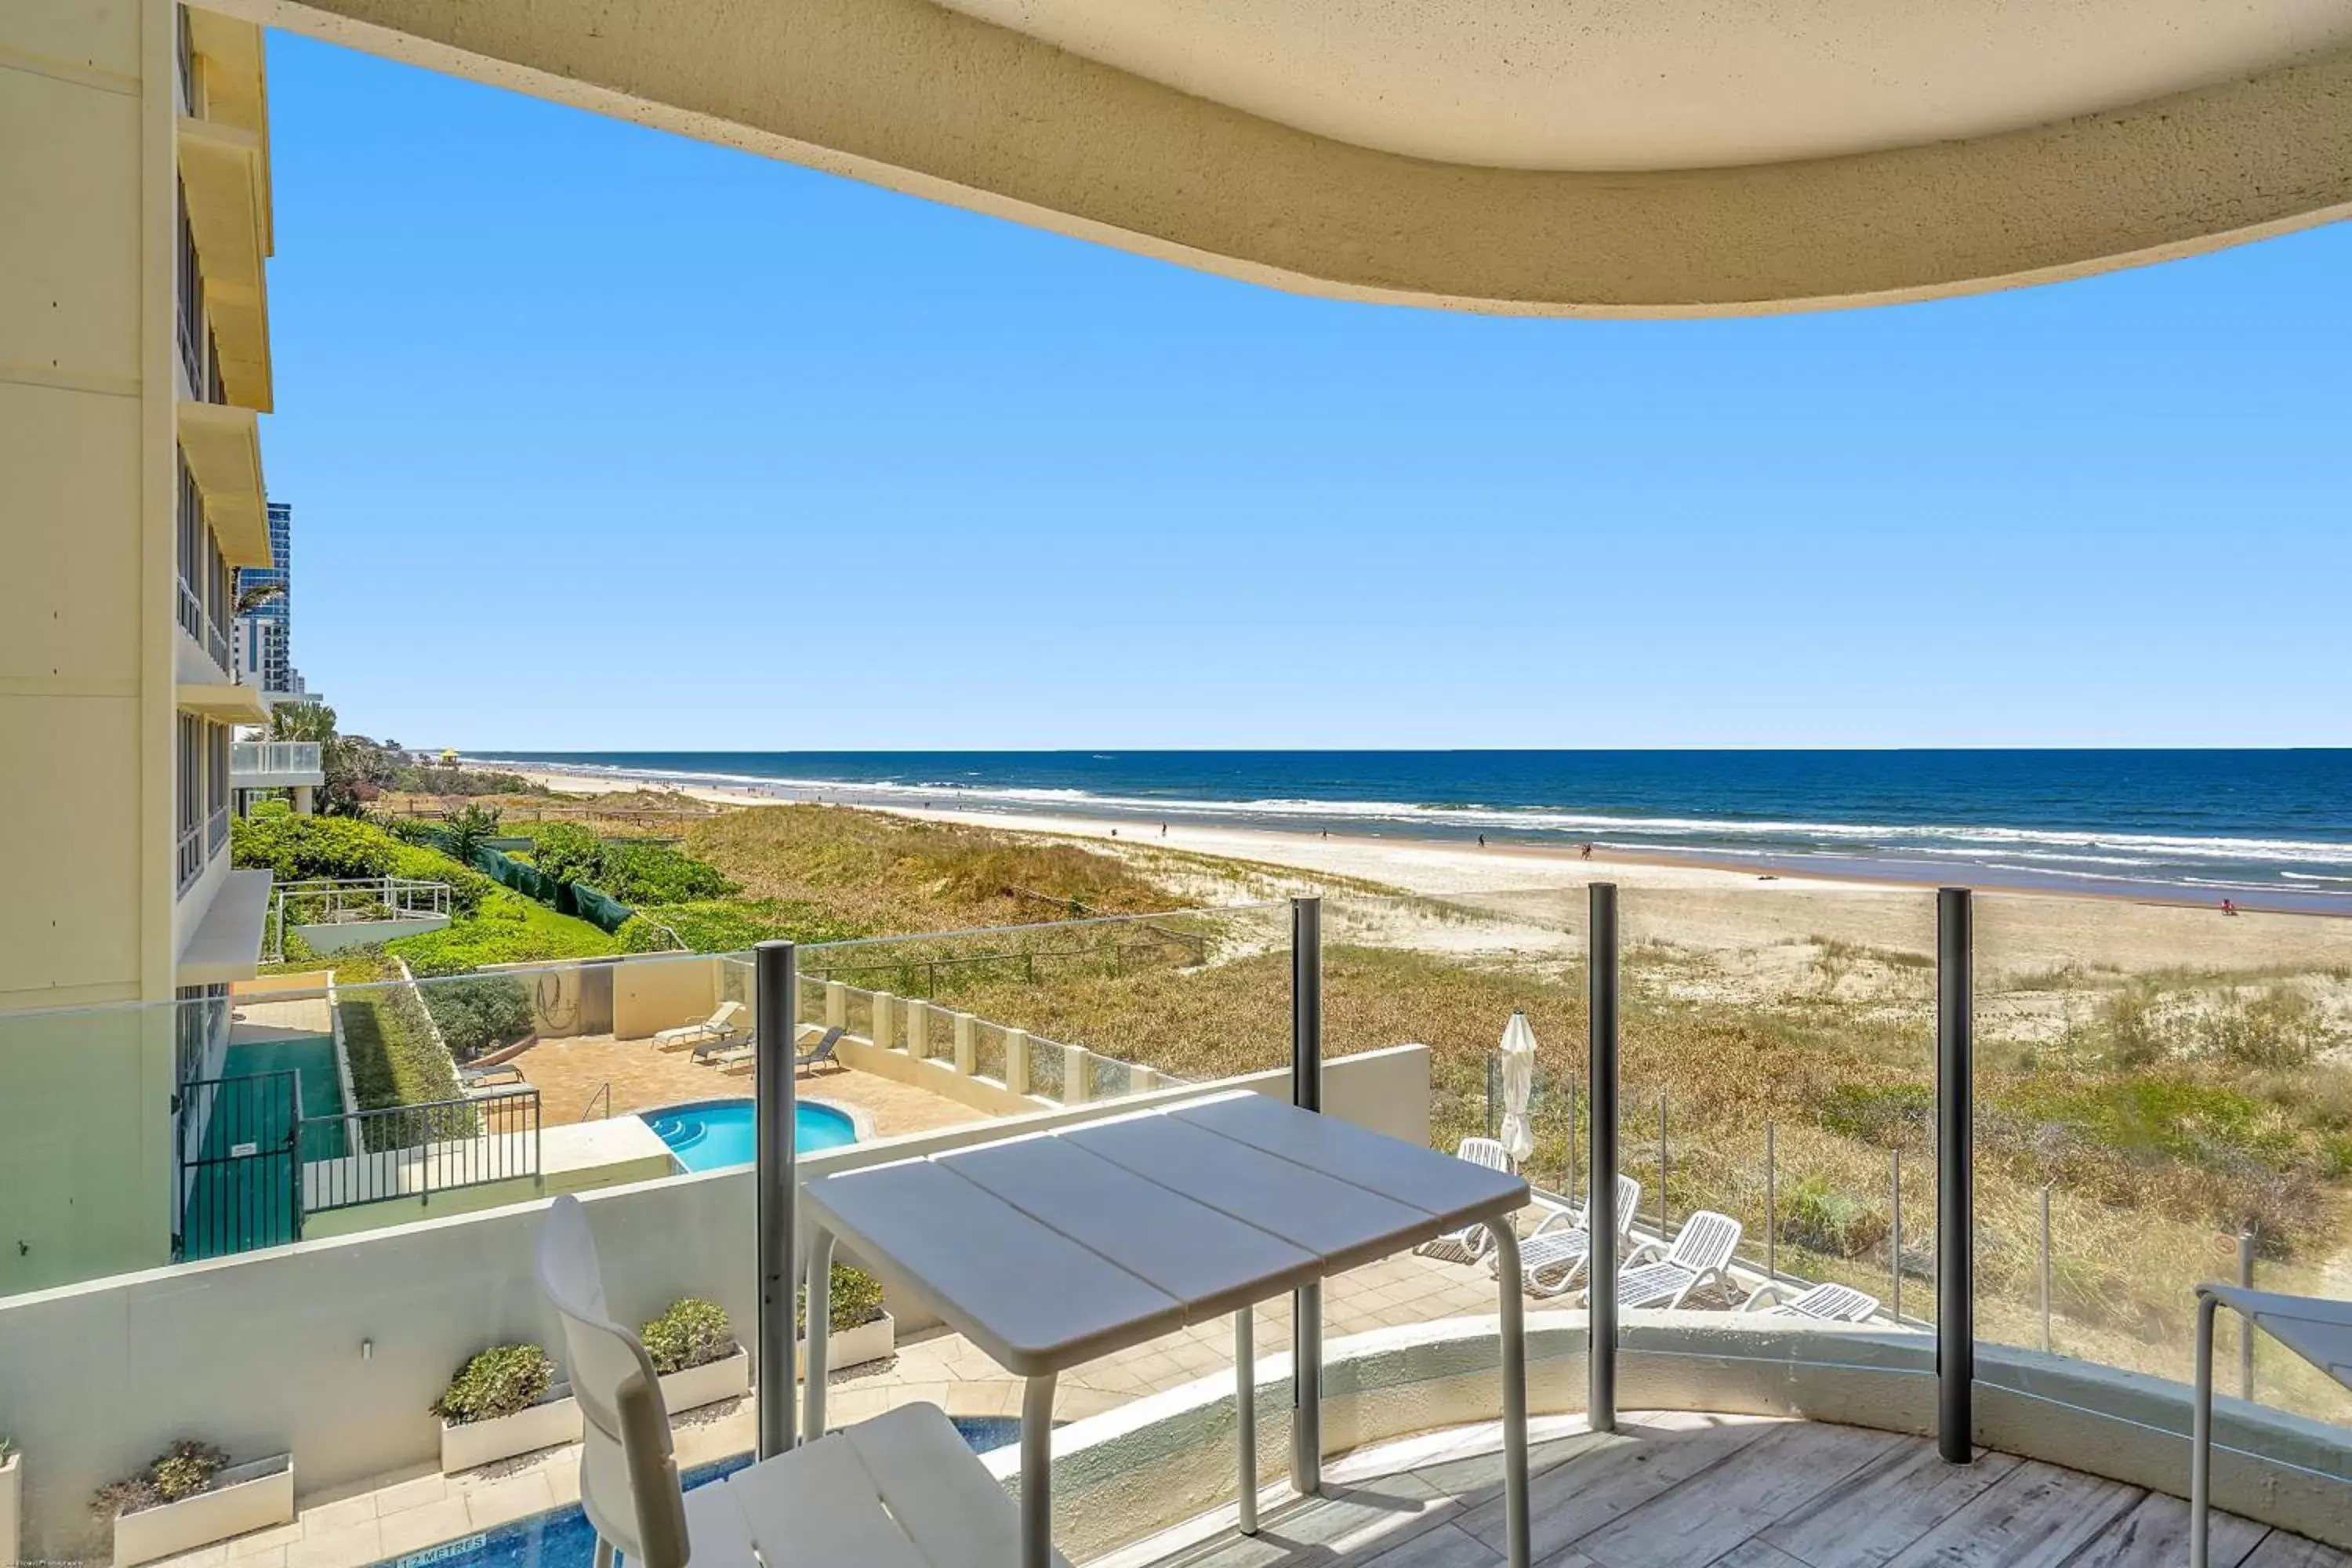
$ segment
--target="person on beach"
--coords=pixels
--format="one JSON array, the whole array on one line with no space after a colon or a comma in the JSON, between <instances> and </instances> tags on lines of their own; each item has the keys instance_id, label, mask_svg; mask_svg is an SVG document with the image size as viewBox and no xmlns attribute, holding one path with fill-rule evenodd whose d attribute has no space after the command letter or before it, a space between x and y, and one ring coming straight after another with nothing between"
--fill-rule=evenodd
<instances>
[{"instance_id":1,"label":"person on beach","mask_svg":"<svg viewBox=\"0 0 2352 1568\"><path fill-rule=\"evenodd\" d=\"M1477 843L1479 847L1483 848L1486 846L1486 836L1482 833L1477 836Z\"/></svg>"},{"instance_id":2,"label":"person on beach","mask_svg":"<svg viewBox=\"0 0 2352 1568\"><path fill-rule=\"evenodd\" d=\"M1592 858L1593 846L1589 842L1580 846L1580 859L1589 860Z\"/></svg>"},{"instance_id":3,"label":"person on beach","mask_svg":"<svg viewBox=\"0 0 2352 1568\"><path fill-rule=\"evenodd\" d=\"M2221 912L2226 916L2234 917L2238 912L2232 899L2225 898L2221 901Z\"/></svg>"},{"instance_id":4,"label":"person on beach","mask_svg":"<svg viewBox=\"0 0 2352 1568\"><path fill-rule=\"evenodd\" d=\"M1168 836L1168 826L1164 821L1160 826L1160 835L1164 838Z\"/></svg>"}]
</instances>

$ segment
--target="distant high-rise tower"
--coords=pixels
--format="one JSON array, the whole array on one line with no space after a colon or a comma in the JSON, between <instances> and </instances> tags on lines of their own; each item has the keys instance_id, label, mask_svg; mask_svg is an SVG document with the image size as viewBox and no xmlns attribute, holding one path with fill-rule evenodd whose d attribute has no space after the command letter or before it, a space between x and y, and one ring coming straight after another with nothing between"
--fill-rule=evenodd
<instances>
[{"instance_id":1,"label":"distant high-rise tower","mask_svg":"<svg viewBox=\"0 0 2352 1568\"><path fill-rule=\"evenodd\" d=\"M304 688L290 658L290 543L291 509L289 503L270 501L266 511L272 564L265 567L244 567L237 570L236 590L240 599L253 587L274 584L281 589L278 595L237 617L236 659L242 676L272 698L301 693Z\"/></svg>"}]
</instances>

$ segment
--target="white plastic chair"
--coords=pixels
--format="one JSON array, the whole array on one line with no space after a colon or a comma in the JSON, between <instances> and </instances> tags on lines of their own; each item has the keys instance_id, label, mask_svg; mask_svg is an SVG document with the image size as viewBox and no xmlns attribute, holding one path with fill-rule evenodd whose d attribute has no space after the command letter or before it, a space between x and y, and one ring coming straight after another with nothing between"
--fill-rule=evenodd
<instances>
[{"instance_id":1,"label":"white plastic chair","mask_svg":"<svg viewBox=\"0 0 2352 1568\"><path fill-rule=\"evenodd\" d=\"M1657 1241L1645 1242L1628 1258L1618 1281L1618 1305L1622 1310L1648 1307L1675 1308L1697 1287L1712 1281L1727 1290L1731 1282L1728 1268L1743 1231L1739 1222L1715 1211L1700 1211L1691 1215L1668 1248ZM1643 1262L1645 1256L1662 1255L1655 1261Z\"/></svg>"},{"instance_id":2,"label":"white plastic chair","mask_svg":"<svg viewBox=\"0 0 2352 1568\"><path fill-rule=\"evenodd\" d=\"M1451 1262L1475 1264L1493 1245L1486 1222L1482 1220L1424 1242L1413 1249L1417 1254ZM1504 1145L1497 1140L1483 1137L1463 1139L1457 1146L1456 1157L1473 1164L1507 1174L1513 1172L1513 1163Z\"/></svg>"},{"instance_id":3,"label":"white plastic chair","mask_svg":"<svg viewBox=\"0 0 2352 1568\"><path fill-rule=\"evenodd\" d=\"M1865 1322L1877 1316L1881 1304L1878 1299L1852 1287L1832 1283L1816 1284L1786 1300L1780 1300L1791 1287L1777 1279L1761 1284L1742 1307L1742 1311L1775 1316L1794 1316L1831 1321Z\"/></svg>"},{"instance_id":4,"label":"white plastic chair","mask_svg":"<svg viewBox=\"0 0 2352 1568\"><path fill-rule=\"evenodd\" d=\"M637 1338L608 1315L594 1242L577 1198L556 1198L537 1245L539 1286L561 1320L572 1388L584 1417L581 1475L581 1504L596 1532L596 1568L610 1568L616 1550L635 1568L759 1568L761 1563L801 1568L1003 1568L1020 1560L1015 1507L936 1405L910 1404L750 1467L726 1479L681 1494L666 1409L655 1369Z\"/></svg>"},{"instance_id":5,"label":"white plastic chair","mask_svg":"<svg viewBox=\"0 0 2352 1568\"><path fill-rule=\"evenodd\" d=\"M1589 1264L1591 1246L1585 1211L1558 1210L1521 1244L1522 1279L1527 1293L1538 1298L1559 1297L1578 1287ZM1622 1174L1615 1181L1617 1230L1621 1239L1629 1234L1642 1193L1640 1182Z\"/></svg>"},{"instance_id":6,"label":"white plastic chair","mask_svg":"<svg viewBox=\"0 0 2352 1568\"><path fill-rule=\"evenodd\" d=\"M656 1048L722 1039L733 1030L735 1018L744 1011L744 1005L736 999L721 1003L707 1019L659 1031L652 1037Z\"/></svg>"}]
</instances>

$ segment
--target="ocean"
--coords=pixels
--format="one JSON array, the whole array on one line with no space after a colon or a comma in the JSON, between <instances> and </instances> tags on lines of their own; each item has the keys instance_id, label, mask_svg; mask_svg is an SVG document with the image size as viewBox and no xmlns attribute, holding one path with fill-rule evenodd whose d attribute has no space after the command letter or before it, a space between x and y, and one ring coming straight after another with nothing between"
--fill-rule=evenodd
<instances>
[{"instance_id":1,"label":"ocean","mask_svg":"<svg viewBox=\"0 0 2352 1568\"><path fill-rule=\"evenodd\" d=\"M1575 845L1769 869L2000 887L2159 894L2269 908L2352 912L2352 750L1706 752L1687 751L847 752L480 752L467 757L757 790L782 800L1046 811L1157 826L1160 821L1441 839Z\"/></svg>"}]
</instances>

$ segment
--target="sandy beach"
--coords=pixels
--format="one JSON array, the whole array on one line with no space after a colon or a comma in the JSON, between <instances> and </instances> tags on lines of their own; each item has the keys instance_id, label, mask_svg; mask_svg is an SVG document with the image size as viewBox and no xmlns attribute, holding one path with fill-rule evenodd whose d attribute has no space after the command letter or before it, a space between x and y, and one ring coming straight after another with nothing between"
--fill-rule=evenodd
<instances>
[{"instance_id":1,"label":"sandy beach","mask_svg":"<svg viewBox=\"0 0 2352 1568\"><path fill-rule=\"evenodd\" d=\"M1530 946L1514 913L1549 933L1579 925L1587 884L1603 879L1619 885L1623 937L1628 944L1653 942L1725 954L1837 944L1918 958L1934 953L1935 894L1923 886L1713 865L1700 861L1502 843L1480 847L1457 842L1171 823L1165 831L1067 813L949 808L860 801L856 808L1091 843L1154 864L1155 872L1177 885L1196 888L1202 902L1371 885L1408 894L1473 903L1496 919L1484 938L1501 949ZM2251 911L2230 917L2204 900L1988 892L1976 900L1977 952L1980 979L1992 985L2070 969L2133 974L2173 969L2211 973L2319 972L2352 970L2352 920ZM496 764L562 794L587 795L652 787L643 777ZM659 786L720 806L779 805L778 798L750 789L666 782ZM1195 856L1243 861L1264 870L1244 886L1186 865Z\"/></svg>"}]
</instances>

